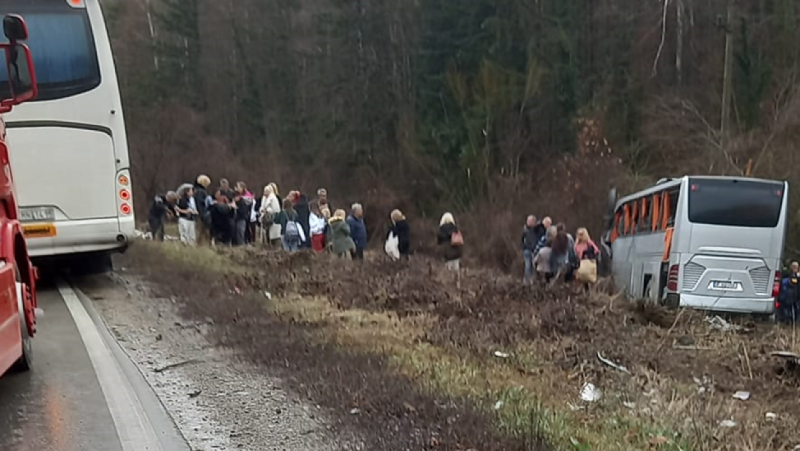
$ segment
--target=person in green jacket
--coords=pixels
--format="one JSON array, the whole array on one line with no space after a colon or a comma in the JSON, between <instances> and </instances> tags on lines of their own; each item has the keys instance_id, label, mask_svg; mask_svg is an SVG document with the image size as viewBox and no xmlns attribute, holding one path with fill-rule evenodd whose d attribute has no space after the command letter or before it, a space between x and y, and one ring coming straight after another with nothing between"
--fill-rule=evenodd
<instances>
[{"instance_id":1,"label":"person in green jacket","mask_svg":"<svg viewBox=\"0 0 800 451\"><path fill-rule=\"evenodd\" d=\"M329 221L328 236L326 240L333 254L341 258L349 258L352 252L356 247L355 243L350 235L350 228L346 221L346 215L345 211L340 209L336 211Z\"/></svg>"}]
</instances>

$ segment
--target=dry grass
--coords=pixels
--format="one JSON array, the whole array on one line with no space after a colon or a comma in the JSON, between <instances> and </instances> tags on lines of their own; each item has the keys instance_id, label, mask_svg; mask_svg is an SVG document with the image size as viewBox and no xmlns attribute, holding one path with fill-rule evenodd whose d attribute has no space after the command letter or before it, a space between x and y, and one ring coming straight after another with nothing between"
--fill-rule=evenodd
<instances>
[{"instance_id":1,"label":"dry grass","mask_svg":"<svg viewBox=\"0 0 800 451\"><path fill-rule=\"evenodd\" d=\"M534 301L518 303L515 296L525 296L499 278L489 290L476 272L467 282L467 289L448 298L432 288L422 275L438 286L447 283L446 275L433 268L382 268L382 261L336 269L341 263L301 256L265 255L239 250L221 255L211 250L147 243L139 251L164 256L171 262L222 275L268 308L264 311L284 323L307 330L311 341L368 357L379 356L388 362L388 370L413 382L425 394L468 400L492 420L495 430L525 445L519 449L543 449L545 443L555 449L628 450L654 449L675 450L792 450L800 409L796 404L799 378L789 373L775 374L781 364L767 356L770 350L785 349L791 344L791 330L750 323L752 333L724 333L710 329L698 312L669 312L644 306L635 308L620 299L594 292L589 298L563 291L536 293ZM586 404L577 395L585 382L594 383L604 391L600 402ZM631 376L597 362L596 351L629 367ZM732 399L732 392L749 389L753 396L748 402ZM725 419L735 419L737 426L729 429L718 426ZM766 420L766 412L777 413L777 420ZM265 290L272 291L272 301L266 302ZM494 351L506 353L508 357L495 357ZM365 292L364 280L371 281Z\"/></svg>"}]
</instances>

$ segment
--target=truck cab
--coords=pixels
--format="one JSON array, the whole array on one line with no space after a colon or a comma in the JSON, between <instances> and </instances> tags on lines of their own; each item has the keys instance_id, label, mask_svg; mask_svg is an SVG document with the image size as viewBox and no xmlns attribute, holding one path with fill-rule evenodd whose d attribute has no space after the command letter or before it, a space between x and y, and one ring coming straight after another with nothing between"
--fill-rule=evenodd
<instances>
[{"instance_id":1,"label":"truck cab","mask_svg":"<svg viewBox=\"0 0 800 451\"><path fill-rule=\"evenodd\" d=\"M1 116L0 118L0 213L0 376L12 369L26 371L31 368L32 360L31 340L36 331L36 309L37 305L36 290L37 270L31 263L19 219L19 211L9 156L9 144L6 139L6 128ZM0 82L0 114L8 113L17 105L35 98L37 94L37 83L30 51L23 42L29 35L24 19L18 15L8 15L3 18L3 30L7 42L0 43L0 53L4 56L7 78Z\"/></svg>"}]
</instances>

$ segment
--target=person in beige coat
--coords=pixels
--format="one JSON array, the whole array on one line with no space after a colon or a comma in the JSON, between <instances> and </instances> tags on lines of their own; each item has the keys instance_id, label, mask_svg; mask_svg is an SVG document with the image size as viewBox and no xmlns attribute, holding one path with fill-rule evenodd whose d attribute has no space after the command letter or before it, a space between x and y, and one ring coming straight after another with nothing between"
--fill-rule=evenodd
<instances>
[{"instance_id":1,"label":"person in beige coat","mask_svg":"<svg viewBox=\"0 0 800 451\"><path fill-rule=\"evenodd\" d=\"M275 221L265 224L265 220L271 218L276 218L281 211L281 204L279 200L279 192L276 183L271 183L264 188L260 212L260 222L269 226L264 235L272 246L280 246L281 234L281 225Z\"/></svg>"}]
</instances>

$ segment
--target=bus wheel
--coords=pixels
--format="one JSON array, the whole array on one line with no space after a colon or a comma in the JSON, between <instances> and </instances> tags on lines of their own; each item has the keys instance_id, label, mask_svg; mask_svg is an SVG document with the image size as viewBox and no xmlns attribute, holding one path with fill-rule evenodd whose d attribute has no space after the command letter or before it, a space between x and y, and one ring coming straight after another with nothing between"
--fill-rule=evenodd
<instances>
[{"instance_id":1,"label":"bus wheel","mask_svg":"<svg viewBox=\"0 0 800 451\"><path fill-rule=\"evenodd\" d=\"M32 338L29 332L28 325L26 318L24 298L26 290L24 285L21 281L19 269L15 267L15 280L17 300L19 311L20 326L22 346L22 354L12 367L13 371L24 372L31 370L33 361Z\"/></svg>"},{"instance_id":2,"label":"bus wheel","mask_svg":"<svg viewBox=\"0 0 800 451\"><path fill-rule=\"evenodd\" d=\"M72 262L71 269L71 273L75 275L84 276L110 273L113 269L112 258L110 252L95 252L78 257Z\"/></svg>"}]
</instances>

